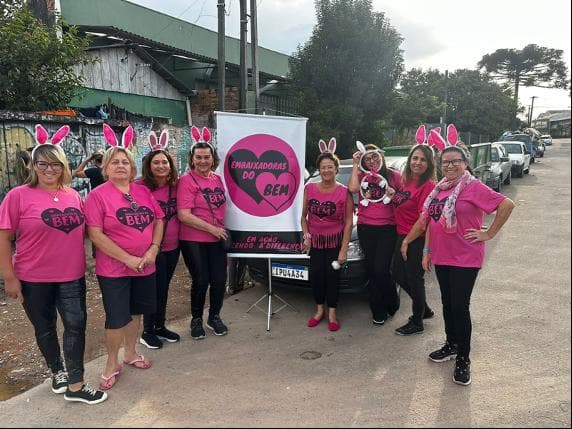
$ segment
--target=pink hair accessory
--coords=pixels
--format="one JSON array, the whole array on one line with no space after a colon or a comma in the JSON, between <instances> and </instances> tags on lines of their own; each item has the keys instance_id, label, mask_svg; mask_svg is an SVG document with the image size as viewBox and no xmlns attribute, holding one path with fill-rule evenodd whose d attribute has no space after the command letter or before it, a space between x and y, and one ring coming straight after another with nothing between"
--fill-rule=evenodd
<instances>
[{"instance_id":1,"label":"pink hair accessory","mask_svg":"<svg viewBox=\"0 0 572 429\"><path fill-rule=\"evenodd\" d=\"M214 148L212 144L210 143L212 136L210 131L207 127L203 127L201 132L196 126L192 126L191 131L191 135L194 142L194 144L192 145L199 143L205 143L209 145L213 151L214 153Z\"/></svg>"},{"instance_id":2,"label":"pink hair accessory","mask_svg":"<svg viewBox=\"0 0 572 429\"><path fill-rule=\"evenodd\" d=\"M456 146L458 142L458 132L454 124L449 124L447 127L447 142L449 146Z\"/></svg>"},{"instance_id":3,"label":"pink hair accessory","mask_svg":"<svg viewBox=\"0 0 572 429\"><path fill-rule=\"evenodd\" d=\"M130 124L123 132L121 144L118 141L114 131L109 125L104 123L103 126L103 130L104 136L108 144L113 147L122 147L128 149L133 145L134 135L134 129Z\"/></svg>"},{"instance_id":4,"label":"pink hair accessory","mask_svg":"<svg viewBox=\"0 0 572 429\"><path fill-rule=\"evenodd\" d=\"M35 139L37 144L32 151L32 159L36 149L42 145L48 144L51 145L58 146L63 140L70 132L70 128L67 124L58 129L53 135L51 139L49 138L49 134L47 130L40 124L35 124Z\"/></svg>"},{"instance_id":5,"label":"pink hair accessory","mask_svg":"<svg viewBox=\"0 0 572 429\"><path fill-rule=\"evenodd\" d=\"M336 141L335 137L332 137L327 145L324 140L320 140L319 143L319 148L321 153L329 153L334 154L336 149L337 144Z\"/></svg>"},{"instance_id":6,"label":"pink hair accessory","mask_svg":"<svg viewBox=\"0 0 572 429\"><path fill-rule=\"evenodd\" d=\"M151 151L155 151L164 150L167 148L169 139L169 134L167 129L163 129L158 140L155 131L151 131L149 135L149 143Z\"/></svg>"},{"instance_id":7,"label":"pink hair accessory","mask_svg":"<svg viewBox=\"0 0 572 429\"><path fill-rule=\"evenodd\" d=\"M419 144L427 144L426 129L425 125L421 124L418 128L415 135L415 139L418 145Z\"/></svg>"},{"instance_id":8,"label":"pink hair accessory","mask_svg":"<svg viewBox=\"0 0 572 429\"><path fill-rule=\"evenodd\" d=\"M438 129L432 129L429 134L428 139L428 144L432 146L434 146L440 151L444 150L447 145L444 139L443 138L440 134L440 129L436 128Z\"/></svg>"}]
</instances>

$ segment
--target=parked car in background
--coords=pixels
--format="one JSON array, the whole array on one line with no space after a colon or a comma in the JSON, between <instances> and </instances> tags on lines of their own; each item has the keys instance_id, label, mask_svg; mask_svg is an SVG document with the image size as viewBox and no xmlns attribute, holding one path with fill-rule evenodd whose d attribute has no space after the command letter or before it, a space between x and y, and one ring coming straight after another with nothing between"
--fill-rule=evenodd
<instances>
[{"instance_id":1,"label":"parked car in background","mask_svg":"<svg viewBox=\"0 0 572 429\"><path fill-rule=\"evenodd\" d=\"M512 173L515 177L523 177L523 174L529 174L531 155L524 143L520 141L502 141L497 143L501 144L505 149L512 163L511 169Z\"/></svg>"},{"instance_id":2,"label":"parked car in background","mask_svg":"<svg viewBox=\"0 0 572 429\"><path fill-rule=\"evenodd\" d=\"M541 135L540 140L547 146L551 146L553 142L552 143L552 138L550 135L546 134L547 135Z\"/></svg>"},{"instance_id":3,"label":"parked car in background","mask_svg":"<svg viewBox=\"0 0 572 429\"><path fill-rule=\"evenodd\" d=\"M539 138L534 135L520 132L506 132L498 139L501 141L519 141L524 143L530 155L530 164L535 162L537 146L538 146Z\"/></svg>"},{"instance_id":4,"label":"parked car in background","mask_svg":"<svg viewBox=\"0 0 572 429\"><path fill-rule=\"evenodd\" d=\"M364 254L359 244L357 234L356 219L354 215L354 222L347 255L347 263L340 270L340 290L362 290L366 288L368 280L365 268ZM309 259L290 259L286 257L276 259L271 261L272 283L278 285L311 288L310 280ZM248 258L246 264L248 265L251 278L262 283L267 283L268 275L268 260L264 258ZM352 159L341 161L339 172L336 180L347 186L352 170ZM320 181L317 170L309 177L307 181ZM357 208L357 195L354 193L354 202Z\"/></svg>"},{"instance_id":5,"label":"parked car in background","mask_svg":"<svg viewBox=\"0 0 572 429\"><path fill-rule=\"evenodd\" d=\"M503 185L510 185L512 176L511 170L512 168L512 163L503 145L494 142L491 146L491 164L490 175L486 183L490 187L494 190L500 193Z\"/></svg>"}]
</instances>

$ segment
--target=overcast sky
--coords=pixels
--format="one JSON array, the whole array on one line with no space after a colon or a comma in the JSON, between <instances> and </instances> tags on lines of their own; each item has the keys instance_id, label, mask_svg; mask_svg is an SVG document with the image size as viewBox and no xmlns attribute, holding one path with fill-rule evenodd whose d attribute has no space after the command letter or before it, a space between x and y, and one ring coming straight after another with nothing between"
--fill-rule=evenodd
<instances>
[{"instance_id":1,"label":"overcast sky","mask_svg":"<svg viewBox=\"0 0 572 429\"><path fill-rule=\"evenodd\" d=\"M571 57L571 11L570 0L480 0L476 1L438 0L431 1L423 0L373 0L375 10L386 14L395 28L404 37L403 48L406 68L418 67L453 71L460 68L474 68L482 56L501 48L513 48L520 49L531 43L564 51L564 58L570 73ZM267 48L290 54L309 39L316 20L313 0L258 0L259 44ZM134 3L159 11L216 31L217 27L217 0L128 0ZM570 109L571 102L567 91L537 88L521 88L520 100L523 105L529 105L531 96L535 96L534 116L543 111L551 109ZM227 35L239 38L239 0L226 0L227 17L226 22Z\"/></svg>"}]
</instances>

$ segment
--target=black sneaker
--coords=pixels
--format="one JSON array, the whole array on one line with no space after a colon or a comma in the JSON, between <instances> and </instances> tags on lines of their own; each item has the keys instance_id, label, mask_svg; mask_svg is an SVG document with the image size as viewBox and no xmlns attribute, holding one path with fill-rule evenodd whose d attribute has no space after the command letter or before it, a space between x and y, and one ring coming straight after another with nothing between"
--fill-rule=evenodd
<instances>
[{"instance_id":1,"label":"black sneaker","mask_svg":"<svg viewBox=\"0 0 572 429\"><path fill-rule=\"evenodd\" d=\"M207 322L207 327L212 330L215 334L215 335L220 336L226 335L228 331L227 327L225 325L218 315L216 315L209 318Z\"/></svg>"},{"instance_id":2,"label":"black sneaker","mask_svg":"<svg viewBox=\"0 0 572 429\"><path fill-rule=\"evenodd\" d=\"M456 357L456 363L454 372L453 381L458 384L467 386L471 383L470 366L470 359L460 356Z\"/></svg>"},{"instance_id":3,"label":"black sneaker","mask_svg":"<svg viewBox=\"0 0 572 429\"><path fill-rule=\"evenodd\" d=\"M158 349L162 348L163 345L160 339L153 333L147 332L143 332L140 338L139 342L147 347L147 348L152 349Z\"/></svg>"},{"instance_id":4,"label":"black sneaker","mask_svg":"<svg viewBox=\"0 0 572 429\"><path fill-rule=\"evenodd\" d=\"M100 403L106 400L108 396L107 393L90 386L85 383L79 391L73 392L68 389L67 390L64 395L64 399L68 401L82 402L91 405Z\"/></svg>"},{"instance_id":5,"label":"black sneaker","mask_svg":"<svg viewBox=\"0 0 572 429\"><path fill-rule=\"evenodd\" d=\"M449 342L446 342L443 347L429 354L429 359L435 362L444 362L456 358L457 354L457 346L454 344L449 344Z\"/></svg>"},{"instance_id":6,"label":"black sneaker","mask_svg":"<svg viewBox=\"0 0 572 429\"><path fill-rule=\"evenodd\" d=\"M180 335L174 332L169 330L165 327L160 328L155 330L155 334L159 339L164 340L171 343L178 342L180 341Z\"/></svg>"},{"instance_id":7,"label":"black sneaker","mask_svg":"<svg viewBox=\"0 0 572 429\"><path fill-rule=\"evenodd\" d=\"M429 319L433 317L434 317L435 314L434 311L427 306L426 305L423 317L423 319Z\"/></svg>"},{"instance_id":8,"label":"black sneaker","mask_svg":"<svg viewBox=\"0 0 572 429\"><path fill-rule=\"evenodd\" d=\"M408 323L401 327L396 329L396 334L404 336L415 334L419 334L423 333L424 329L424 327L416 324L411 320L409 320Z\"/></svg>"},{"instance_id":9,"label":"black sneaker","mask_svg":"<svg viewBox=\"0 0 572 429\"><path fill-rule=\"evenodd\" d=\"M60 370L60 371L53 375L52 378L52 390L54 393L61 394L66 392L68 384L68 376L66 372L62 370Z\"/></svg>"},{"instance_id":10,"label":"black sneaker","mask_svg":"<svg viewBox=\"0 0 572 429\"><path fill-rule=\"evenodd\" d=\"M190 330L191 328L191 337L196 340L199 340L205 338L206 334L204 329L203 326L203 322L202 318L193 318L191 321Z\"/></svg>"},{"instance_id":11,"label":"black sneaker","mask_svg":"<svg viewBox=\"0 0 572 429\"><path fill-rule=\"evenodd\" d=\"M380 326L384 325L386 320L384 319L377 319L373 318L372 321L373 324L379 326Z\"/></svg>"}]
</instances>

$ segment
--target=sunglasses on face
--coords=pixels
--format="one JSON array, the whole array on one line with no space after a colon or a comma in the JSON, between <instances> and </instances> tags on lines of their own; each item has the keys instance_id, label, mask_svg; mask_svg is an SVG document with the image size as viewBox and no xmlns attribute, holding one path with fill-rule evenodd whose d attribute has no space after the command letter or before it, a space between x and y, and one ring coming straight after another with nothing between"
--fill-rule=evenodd
<instances>
[{"instance_id":1,"label":"sunglasses on face","mask_svg":"<svg viewBox=\"0 0 572 429\"><path fill-rule=\"evenodd\" d=\"M127 193L126 192L123 196L130 204L130 206L132 210L136 210L138 209L138 205L131 194Z\"/></svg>"},{"instance_id":2,"label":"sunglasses on face","mask_svg":"<svg viewBox=\"0 0 572 429\"><path fill-rule=\"evenodd\" d=\"M35 164L38 169L42 171L44 171L48 169L49 166L54 171L61 171L64 167L62 163L60 162L52 162L40 161L36 161Z\"/></svg>"}]
</instances>

